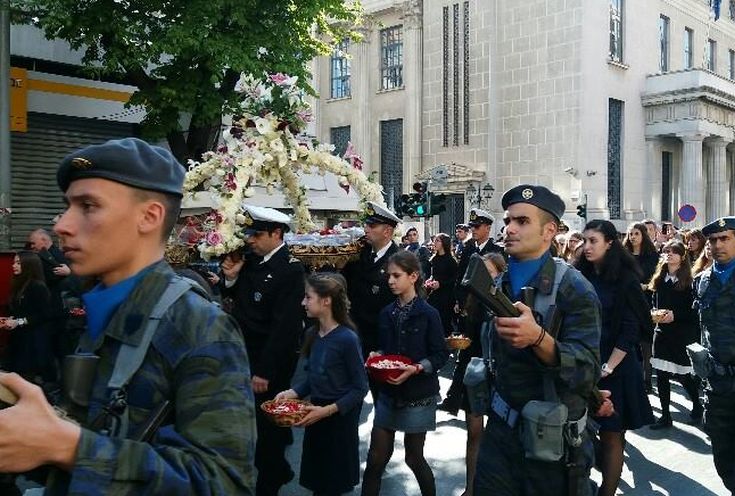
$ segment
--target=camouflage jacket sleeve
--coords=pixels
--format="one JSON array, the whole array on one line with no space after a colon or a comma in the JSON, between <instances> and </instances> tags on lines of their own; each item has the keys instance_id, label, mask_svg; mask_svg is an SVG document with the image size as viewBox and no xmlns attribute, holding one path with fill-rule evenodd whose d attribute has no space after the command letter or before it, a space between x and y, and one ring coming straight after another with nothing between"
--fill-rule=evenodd
<instances>
[{"instance_id":1,"label":"camouflage jacket sleeve","mask_svg":"<svg viewBox=\"0 0 735 496\"><path fill-rule=\"evenodd\" d=\"M186 494L193 495L254 495L253 457L256 436L253 392L250 387L248 358L239 332L233 320L212 305L203 306L201 297L189 292L165 314L143 365L134 378L129 391L131 433L148 417L133 406L137 402L146 404L146 396L153 397L153 406L164 398L170 398L175 408L173 425L162 426L150 443L108 437L83 428L68 491L70 495L128 494L133 495Z\"/></svg>"},{"instance_id":2,"label":"camouflage jacket sleeve","mask_svg":"<svg viewBox=\"0 0 735 496\"><path fill-rule=\"evenodd\" d=\"M562 324L556 340L556 347L558 359L558 376L566 391L584 398L588 397L599 378L600 360L601 310L599 300L592 285L575 269L569 269L559 287L556 302L563 316Z\"/></svg>"}]
</instances>

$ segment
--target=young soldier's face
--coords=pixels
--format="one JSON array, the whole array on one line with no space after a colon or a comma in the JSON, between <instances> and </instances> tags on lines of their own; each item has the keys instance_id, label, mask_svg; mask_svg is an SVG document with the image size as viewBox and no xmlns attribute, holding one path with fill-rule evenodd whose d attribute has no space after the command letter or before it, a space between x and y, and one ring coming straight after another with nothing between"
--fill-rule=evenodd
<instances>
[{"instance_id":1,"label":"young soldier's face","mask_svg":"<svg viewBox=\"0 0 735 496\"><path fill-rule=\"evenodd\" d=\"M75 274L81 276L95 276L100 278L107 284L121 280L119 276L127 276L134 261L144 215L144 203L139 200L132 188L116 182L98 178L73 180L66 192L65 199L68 207L54 227L54 231L59 235L64 253L70 263L70 267Z\"/></svg>"},{"instance_id":2,"label":"young soldier's face","mask_svg":"<svg viewBox=\"0 0 735 496\"><path fill-rule=\"evenodd\" d=\"M534 205L523 203L517 203L509 206L504 218L505 226L505 252L519 260L528 260L535 259L543 255L550 247L551 242L556 234L556 229L551 223L541 224L545 218L540 209Z\"/></svg>"}]
</instances>

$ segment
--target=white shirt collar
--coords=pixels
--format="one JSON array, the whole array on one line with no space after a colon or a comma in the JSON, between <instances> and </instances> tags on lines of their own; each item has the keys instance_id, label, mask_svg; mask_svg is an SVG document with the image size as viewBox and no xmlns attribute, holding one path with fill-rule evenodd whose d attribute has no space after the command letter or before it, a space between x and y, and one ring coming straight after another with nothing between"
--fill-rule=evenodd
<instances>
[{"instance_id":1,"label":"white shirt collar","mask_svg":"<svg viewBox=\"0 0 735 496\"><path fill-rule=\"evenodd\" d=\"M283 247L286 244L282 242L280 245L270 252L264 256L262 261L259 263L265 263L269 261L271 257Z\"/></svg>"},{"instance_id":2,"label":"white shirt collar","mask_svg":"<svg viewBox=\"0 0 735 496\"><path fill-rule=\"evenodd\" d=\"M391 246L393 242L389 242L382 248L376 252L373 261L377 260L383 257L388 250Z\"/></svg>"},{"instance_id":3,"label":"white shirt collar","mask_svg":"<svg viewBox=\"0 0 735 496\"><path fill-rule=\"evenodd\" d=\"M667 273L665 277L665 282L669 282L670 281L674 283L678 282L678 277L677 279L676 275L672 275L668 273Z\"/></svg>"},{"instance_id":4,"label":"white shirt collar","mask_svg":"<svg viewBox=\"0 0 735 496\"><path fill-rule=\"evenodd\" d=\"M490 238L489 237L486 241L481 244L478 244L478 251L482 251L487 244L490 240Z\"/></svg>"}]
</instances>

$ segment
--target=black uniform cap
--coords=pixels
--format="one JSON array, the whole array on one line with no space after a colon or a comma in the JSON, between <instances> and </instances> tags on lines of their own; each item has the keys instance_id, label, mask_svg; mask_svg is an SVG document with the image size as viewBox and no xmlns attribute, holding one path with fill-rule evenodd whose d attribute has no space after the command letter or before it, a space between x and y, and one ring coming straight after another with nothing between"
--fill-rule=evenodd
<instances>
[{"instance_id":1,"label":"black uniform cap","mask_svg":"<svg viewBox=\"0 0 735 496\"><path fill-rule=\"evenodd\" d=\"M72 153L63 159L57 171L57 182L61 190L65 193L72 181L88 178L99 178L106 179L137 188L171 194L181 197L185 172L184 168L169 151L163 148L151 145L137 138L126 138L118 140L111 140L102 144L89 146Z\"/></svg>"},{"instance_id":2,"label":"black uniform cap","mask_svg":"<svg viewBox=\"0 0 735 496\"><path fill-rule=\"evenodd\" d=\"M527 203L535 206L550 213L559 221L565 212L565 202L555 193L543 186L523 184L515 187L507 191L503 196L501 201L503 209L507 209L511 205L518 203Z\"/></svg>"},{"instance_id":3,"label":"black uniform cap","mask_svg":"<svg viewBox=\"0 0 735 496\"><path fill-rule=\"evenodd\" d=\"M723 217L708 224L702 228L702 234L706 237L712 234L723 231L728 230L735 230L735 217Z\"/></svg>"}]
</instances>

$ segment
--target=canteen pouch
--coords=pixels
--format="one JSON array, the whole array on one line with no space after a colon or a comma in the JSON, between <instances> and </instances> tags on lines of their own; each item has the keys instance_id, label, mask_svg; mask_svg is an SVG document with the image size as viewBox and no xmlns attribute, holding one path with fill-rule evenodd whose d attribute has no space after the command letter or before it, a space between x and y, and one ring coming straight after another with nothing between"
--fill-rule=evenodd
<instances>
[{"instance_id":1,"label":"canteen pouch","mask_svg":"<svg viewBox=\"0 0 735 496\"><path fill-rule=\"evenodd\" d=\"M712 357L707 349L698 343L693 343L686 346L686 350L693 368L696 375L703 379L707 379L713 372L714 365Z\"/></svg>"},{"instance_id":2,"label":"canteen pouch","mask_svg":"<svg viewBox=\"0 0 735 496\"><path fill-rule=\"evenodd\" d=\"M563 403L531 400L524 407L521 412L520 440L525 452L525 458L548 462L560 461L565 456L565 443L564 432L568 417L568 408Z\"/></svg>"},{"instance_id":3,"label":"canteen pouch","mask_svg":"<svg viewBox=\"0 0 735 496\"><path fill-rule=\"evenodd\" d=\"M472 414L481 415L488 415L490 411L490 389L488 381L488 369L485 360L481 357L472 357L466 369L463 380L466 390L470 410Z\"/></svg>"}]
</instances>

